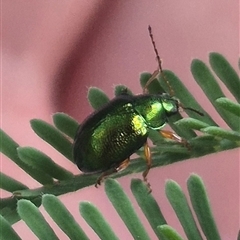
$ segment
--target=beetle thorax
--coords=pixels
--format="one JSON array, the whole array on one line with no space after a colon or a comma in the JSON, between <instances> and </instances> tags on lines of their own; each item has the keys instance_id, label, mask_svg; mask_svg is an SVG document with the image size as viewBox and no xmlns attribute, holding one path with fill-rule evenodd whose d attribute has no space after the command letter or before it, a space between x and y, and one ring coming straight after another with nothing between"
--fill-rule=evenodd
<instances>
[{"instance_id":1,"label":"beetle thorax","mask_svg":"<svg viewBox=\"0 0 240 240\"><path fill-rule=\"evenodd\" d=\"M167 117L178 112L178 109L176 100L160 95L140 95L135 103L135 108L139 114L143 117L147 126L152 129L157 130L163 127L167 122Z\"/></svg>"}]
</instances>

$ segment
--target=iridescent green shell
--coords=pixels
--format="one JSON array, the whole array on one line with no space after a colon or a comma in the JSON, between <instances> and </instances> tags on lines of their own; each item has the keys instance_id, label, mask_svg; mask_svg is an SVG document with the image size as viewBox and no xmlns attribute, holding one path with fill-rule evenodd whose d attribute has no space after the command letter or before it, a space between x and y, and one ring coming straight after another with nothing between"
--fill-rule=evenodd
<instances>
[{"instance_id":1,"label":"iridescent green shell","mask_svg":"<svg viewBox=\"0 0 240 240\"><path fill-rule=\"evenodd\" d=\"M80 125L75 138L73 150L74 160L81 171L90 173L95 172L103 172L109 169L116 167L122 162L143 146L147 139L149 129L159 130L165 125L169 116L178 112L178 101L167 95L154 95L147 94L143 95L132 96L128 95L121 95L115 98L102 108L92 114Z\"/></svg>"}]
</instances>

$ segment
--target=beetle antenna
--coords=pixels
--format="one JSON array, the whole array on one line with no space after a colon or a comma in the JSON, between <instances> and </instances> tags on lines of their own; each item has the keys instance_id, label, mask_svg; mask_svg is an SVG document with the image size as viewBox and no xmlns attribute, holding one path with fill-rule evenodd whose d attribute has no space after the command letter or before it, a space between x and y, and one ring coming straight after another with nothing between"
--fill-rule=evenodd
<instances>
[{"instance_id":1,"label":"beetle antenna","mask_svg":"<svg viewBox=\"0 0 240 240\"><path fill-rule=\"evenodd\" d=\"M190 107L184 107L180 102L179 105L182 109L187 110L193 111L194 112L200 115L200 116L204 116L205 115L201 112L197 110Z\"/></svg>"},{"instance_id":2,"label":"beetle antenna","mask_svg":"<svg viewBox=\"0 0 240 240\"><path fill-rule=\"evenodd\" d=\"M161 74L163 71L162 66L162 62L157 49L156 44L153 37L152 30L151 26L149 25L148 27L149 35L151 39L152 44L155 52L157 61L159 66L159 70Z\"/></svg>"},{"instance_id":3,"label":"beetle antenna","mask_svg":"<svg viewBox=\"0 0 240 240\"><path fill-rule=\"evenodd\" d=\"M149 25L148 27L149 35L151 39L152 44L154 49L154 51L156 55L157 60L159 69L153 73L152 77L149 79L144 88L146 89L152 81L153 81L157 74L156 73L160 72L160 73L162 76L165 82L167 83L169 90L171 96L174 96L174 91L171 86L169 82L165 76L165 75L162 68L162 62L157 49L156 44L153 37L152 30L151 26Z\"/></svg>"},{"instance_id":4,"label":"beetle antenna","mask_svg":"<svg viewBox=\"0 0 240 240\"><path fill-rule=\"evenodd\" d=\"M200 116L204 116L205 115L201 112L195 109L188 107L183 107L184 110L190 110L200 115Z\"/></svg>"},{"instance_id":5,"label":"beetle antenna","mask_svg":"<svg viewBox=\"0 0 240 240\"><path fill-rule=\"evenodd\" d=\"M157 49L156 44L154 40L151 26L149 25L148 27L149 35L151 39L151 40L157 60L159 69L154 72L151 77L146 84L144 88L146 90L149 85L155 78L159 73L161 74L164 80L168 86L170 94L170 96L174 96L174 91L168 80L165 75L162 68L162 62ZM203 113L199 111L189 107L184 107L180 102L179 105L182 109L187 110L193 111L194 112L202 116L204 116L204 114Z\"/></svg>"}]
</instances>

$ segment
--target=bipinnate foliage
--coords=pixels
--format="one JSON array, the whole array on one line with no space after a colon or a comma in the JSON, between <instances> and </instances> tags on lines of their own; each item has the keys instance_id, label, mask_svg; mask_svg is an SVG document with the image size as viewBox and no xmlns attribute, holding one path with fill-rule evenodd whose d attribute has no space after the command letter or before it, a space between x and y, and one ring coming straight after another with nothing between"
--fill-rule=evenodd
<instances>
[{"instance_id":1,"label":"bipinnate foliage","mask_svg":"<svg viewBox=\"0 0 240 240\"><path fill-rule=\"evenodd\" d=\"M194 78L222 119L227 123L228 129L221 128L195 99L173 72L165 70L164 75L168 80L168 84L161 76L149 85L149 93L159 93L168 92L172 87L175 95L183 105L195 109L204 114L203 116L186 109L188 117L184 118L179 114L172 117L169 123L174 132L188 140L191 147L187 149L175 142L164 138L155 131L150 131L149 136L153 143L152 151L153 167L157 167L230 149L240 147L240 80L238 74L224 57L218 53L210 53L209 57L210 67L200 60L196 59L192 61L191 71ZM87 175L81 174L75 175L59 165L47 155L39 150L32 147L19 146L15 141L2 130L0 130L1 143L0 151L35 180L41 184L40 188L30 189L25 182L20 182L12 178L5 173L1 173L0 188L11 193L12 197L0 199L1 239L14 240L20 238L11 225L20 220L24 221L34 234L40 239L59 239L38 208L41 204L55 222L70 239L90 239L68 210L57 197L64 194L95 184L98 174ZM167 181L165 187L165 193L181 224L188 239L209 239L216 240L221 239L211 210L209 200L202 179L194 174L189 177L187 184L190 204L187 200L186 195L178 184L171 180ZM72 150L72 143L79 124L76 120L63 113L55 113L53 117L53 125L38 119L30 120L31 126L35 133L59 152L69 161L73 161ZM161 209L147 187L141 180L133 179L131 185L131 190L157 237L164 240L171 239L185 239L179 235L175 229L167 224L167 216L163 216ZM134 239L150 239L148 234L136 213L130 200L117 181L109 178L105 182L105 191L111 203L128 228ZM117 234L113 232L110 225L95 206L88 202L80 202L79 211L81 215L101 239L118 239ZM143 171L146 163L142 160L144 151L140 150L136 153L140 156L132 160L130 166L125 170L111 176L115 178L129 174ZM96 88L89 88L88 100L94 109L98 109L110 100L102 91ZM232 99L227 98L220 87L218 80L221 80L232 94ZM143 73L140 78L141 85L144 87L151 74ZM123 85L115 87L115 95L119 95L123 90L133 93Z\"/></svg>"}]
</instances>

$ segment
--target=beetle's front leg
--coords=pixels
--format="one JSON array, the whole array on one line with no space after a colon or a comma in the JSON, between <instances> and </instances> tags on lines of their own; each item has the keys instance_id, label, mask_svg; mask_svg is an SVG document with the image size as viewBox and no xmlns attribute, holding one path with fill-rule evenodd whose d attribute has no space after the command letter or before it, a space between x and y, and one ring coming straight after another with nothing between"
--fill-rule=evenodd
<instances>
[{"instance_id":1,"label":"beetle's front leg","mask_svg":"<svg viewBox=\"0 0 240 240\"><path fill-rule=\"evenodd\" d=\"M190 145L189 145L188 141L179 136L175 133L167 130L161 130L159 131L161 135L165 138L167 138L175 141L178 142L189 149L190 149Z\"/></svg>"}]
</instances>

